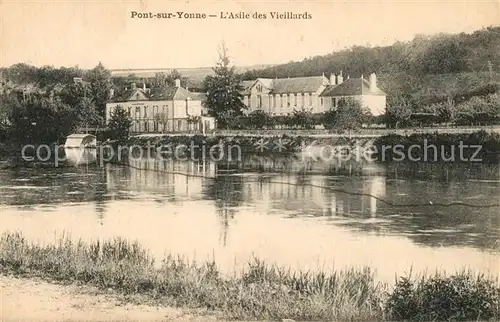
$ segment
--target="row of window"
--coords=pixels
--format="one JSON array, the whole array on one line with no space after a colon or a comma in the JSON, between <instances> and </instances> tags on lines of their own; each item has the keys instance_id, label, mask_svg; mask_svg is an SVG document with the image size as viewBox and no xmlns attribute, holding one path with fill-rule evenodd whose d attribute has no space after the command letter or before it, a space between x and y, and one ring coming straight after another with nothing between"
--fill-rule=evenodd
<instances>
[{"instance_id":1,"label":"row of window","mask_svg":"<svg viewBox=\"0 0 500 322\"><path fill-rule=\"evenodd\" d=\"M280 107L283 108L284 106L284 102L287 101L287 107L294 106L306 106L306 98L307 96L308 106L313 106L313 97L312 93L306 96L303 92L302 94L287 94L279 95L281 94L273 95L269 96L269 106L272 108ZM252 106L252 101L251 96L244 96L244 104L251 108ZM258 94L257 99L257 108L262 108L262 96ZM320 99L320 104L322 107L324 103L322 96Z\"/></svg>"},{"instance_id":2,"label":"row of window","mask_svg":"<svg viewBox=\"0 0 500 322\"><path fill-rule=\"evenodd\" d=\"M139 106L135 107L135 115L132 114L133 107L128 107L128 110L129 116L135 118L135 119L148 118L148 110L149 110L148 106L144 106L142 107ZM161 113L163 114L167 114L168 116L168 109L166 105L163 105L161 109L160 106L151 106L151 116L155 116ZM143 115L141 118L141 109L143 109Z\"/></svg>"},{"instance_id":3,"label":"row of window","mask_svg":"<svg viewBox=\"0 0 500 322\"><path fill-rule=\"evenodd\" d=\"M305 94L297 94L297 95L292 94L286 95L288 94L281 95L277 94L279 95L269 96L269 107L274 111L278 106L283 109L285 100L287 99L287 107L294 106L300 106L305 107ZM251 96L244 96L244 104L251 108L252 108L252 101ZM257 99L257 109L262 108L262 96L258 94ZM332 98L331 107L337 107L339 99L337 98ZM311 108L313 106L312 101L313 96L309 94L308 99L308 104ZM320 106L324 106L324 101L323 97L319 97ZM299 98L298 100L299 95L301 98L299 102ZM293 99L297 97L297 100Z\"/></svg>"},{"instance_id":4,"label":"row of window","mask_svg":"<svg viewBox=\"0 0 500 322\"><path fill-rule=\"evenodd\" d=\"M201 124L195 124L187 122L185 119L181 120L175 120L175 122L168 122L166 123L154 121L134 121L131 128L131 132L154 132L173 131L177 131L196 130L200 128Z\"/></svg>"}]
</instances>

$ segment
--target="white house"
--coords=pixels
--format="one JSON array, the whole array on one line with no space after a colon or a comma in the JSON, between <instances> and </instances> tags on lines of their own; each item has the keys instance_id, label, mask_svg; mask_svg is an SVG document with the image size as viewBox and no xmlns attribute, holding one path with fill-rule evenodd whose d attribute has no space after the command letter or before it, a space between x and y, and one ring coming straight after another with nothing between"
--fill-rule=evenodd
<instances>
[{"instance_id":1,"label":"white house","mask_svg":"<svg viewBox=\"0 0 500 322\"><path fill-rule=\"evenodd\" d=\"M108 122L114 109L120 106L128 112L133 121L131 131L136 133L161 132L174 132L197 131L203 132L215 128L215 122L213 118L205 116L204 109L201 103L206 99L206 95L202 93L193 93L181 87L180 80L176 80L176 85L172 87L165 87L159 90L151 91L144 86L141 88L136 87L135 83L131 84L131 88L127 90L120 96L111 96L110 102L106 103L106 121Z\"/></svg>"},{"instance_id":2,"label":"white house","mask_svg":"<svg viewBox=\"0 0 500 322\"><path fill-rule=\"evenodd\" d=\"M377 87L376 77L374 73L370 75L368 81L363 78L348 78L344 81L342 72L338 75L331 74L329 78L323 76L268 79L270 78L259 78L255 80L242 82L243 91L242 92L244 104L248 107L248 114L259 109L274 115L285 115L293 113L293 109L305 109L315 113L321 113L337 106L338 101L342 98L351 97L361 102L361 104L369 109L374 116L385 114L386 94Z\"/></svg>"}]
</instances>

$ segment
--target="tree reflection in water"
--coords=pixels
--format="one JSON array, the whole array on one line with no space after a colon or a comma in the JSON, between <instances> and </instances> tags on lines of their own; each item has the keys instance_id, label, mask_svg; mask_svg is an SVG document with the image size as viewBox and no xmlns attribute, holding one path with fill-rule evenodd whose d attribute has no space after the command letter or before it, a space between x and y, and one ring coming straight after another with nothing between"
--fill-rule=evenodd
<instances>
[{"instance_id":1,"label":"tree reflection in water","mask_svg":"<svg viewBox=\"0 0 500 322\"><path fill-rule=\"evenodd\" d=\"M221 225L221 232L219 242L224 246L226 246L230 222L234 217L236 213L236 209L243 204L243 176L232 176L228 174L232 171L230 170L237 171L240 166L228 163L221 163L216 165L216 177L212 180L208 181L204 187L203 195L205 199L214 200Z\"/></svg>"}]
</instances>

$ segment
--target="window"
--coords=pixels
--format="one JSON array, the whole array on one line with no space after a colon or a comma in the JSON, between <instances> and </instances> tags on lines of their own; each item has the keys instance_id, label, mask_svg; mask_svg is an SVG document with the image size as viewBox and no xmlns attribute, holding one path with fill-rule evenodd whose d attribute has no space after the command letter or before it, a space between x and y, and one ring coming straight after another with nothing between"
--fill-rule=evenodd
<instances>
[{"instance_id":1,"label":"window","mask_svg":"<svg viewBox=\"0 0 500 322\"><path fill-rule=\"evenodd\" d=\"M148 107L144 106L144 118L147 118L147 108Z\"/></svg>"},{"instance_id":2,"label":"window","mask_svg":"<svg viewBox=\"0 0 500 322\"><path fill-rule=\"evenodd\" d=\"M323 98L320 98L320 104L322 107L324 103Z\"/></svg>"},{"instance_id":3,"label":"window","mask_svg":"<svg viewBox=\"0 0 500 322\"><path fill-rule=\"evenodd\" d=\"M279 95L280 99L280 106L282 109L283 105L283 99L281 99L285 96L281 97L283 96Z\"/></svg>"},{"instance_id":4,"label":"window","mask_svg":"<svg viewBox=\"0 0 500 322\"><path fill-rule=\"evenodd\" d=\"M183 130L182 129L182 120L178 120L178 122L177 126L179 131Z\"/></svg>"},{"instance_id":5,"label":"window","mask_svg":"<svg viewBox=\"0 0 500 322\"><path fill-rule=\"evenodd\" d=\"M136 119L139 119L140 117L140 107L136 107L135 116Z\"/></svg>"},{"instance_id":6,"label":"window","mask_svg":"<svg viewBox=\"0 0 500 322\"><path fill-rule=\"evenodd\" d=\"M303 92L301 95L301 99L302 107L306 106L305 105L305 95Z\"/></svg>"},{"instance_id":7,"label":"window","mask_svg":"<svg viewBox=\"0 0 500 322\"><path fill-rule=\"evenodd\" d=\"M312 106L312 94L309 94L309 106Z\"/></svg>"},{"instance_id":8,"label":"window","mask_svg":"<svg viewBox=\"0 0 500 322\"><path fill-rule=\"evenodd\" d=\"M337 100L338 99L334 98L332 100L332 107L337 107Z\"/></svg>"},{"instance_id":9,"label":"window","mask_svg":"<svg viewBox=\"0 0 500 322\"><path fill-rule=\"evenodd\" d=\"M260 94L258 97L258 106L256 107L261 108L262 108L262 97Z\"/></svg>"},{"instance_id":10,"label":"window","mask_svg":"<svg viewBox=\"0 0 500 322\"><path fill-rule=\"evenodd\" d=\"M274 102L274 107L277 107L278 106L278 102L279 98L278 96L280 95L276 95L274 96L275 104Z\"/></svg>"},{"instance_id":11,"label":"window","mask_svg":"<svg viewBox=\"0 0 500 322\"><path fill-rule=\"evenodd\" d=\"M263 88L262 85L259 84L256 86L257 92L262 92Z\"/></svg>"}]
</instances>

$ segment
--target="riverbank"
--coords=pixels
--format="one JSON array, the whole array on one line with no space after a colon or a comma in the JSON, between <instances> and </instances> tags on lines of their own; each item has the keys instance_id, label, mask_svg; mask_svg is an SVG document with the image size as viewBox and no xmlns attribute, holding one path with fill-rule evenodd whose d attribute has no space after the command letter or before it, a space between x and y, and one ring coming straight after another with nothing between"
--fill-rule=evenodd
<instances>
[{"instance_id":1,"label":"riverbank","mask_svg":"<svg viewBox=\"0 0 500 322\"><path fill-rule=\"evenodd\" d=\"M188 310L208 310L218 317L235 320L280 320L284 319L305 320L472 320L498 320L500 316L500 285L482 276L476 276L468 271L449 276L439 274L434 276L401 278L392 286L376 282L373 272L368 268L353 269L331 272L293 272L287 269L268 265L257 259L252 260L244 271L230 276L223 275L213 262L195 263L171 256L159 263L155 262L147 250L137 243L118 238L110 241L90 243L63 238L53 245L39 245L26 240L20 233L5 233L0 239L0 274L31 278L35 277L67 284L80 284L113 293L129 302L182 308Z\"/></svg>"},{"instance_id":2,"label":"riverbank","mask_svg":"<svg viewBox=\"0 0 500 322\"><path fill-rule=\"evenodd\" d=\"M129 139L126 146L147 149L154 153L160 148L163 155L169 155L198 157L201 153L205 158L216 159L229 159L236 160L243 155L293 155L299 153L311 155L313 158L322 160L340 157L345 161L350 154L353 159L369 157L370 159L382 162L403 161L458 163L492 163L496 164L500 162L500 133L483 131L471 133L426 133L407 135L392 134L376 137L338 136L326 137L304 136L297 136L237 135L233 136L221 135L204 136L200 135L176 135L134 136ZM342 147L341 155L333 155L335 147Z\"/></svg>"},{"instance_id":3,"label":"riverbank","mask_svg":"<svg viewBox=\"0 0 500 322\"><path fill-rule=\"evenodd\" d=\"M131 300L112 291L106 291L90 286L70 284L71 285L54 284L38 278L20 278L0 275L1 302L0 309L0 316L3 321L140 321L203 321L216 320L215 316L204 313L163 306L148 304L140 304L140 299Z\"/></svg>"}]
</instances>

